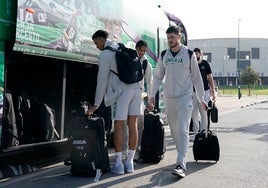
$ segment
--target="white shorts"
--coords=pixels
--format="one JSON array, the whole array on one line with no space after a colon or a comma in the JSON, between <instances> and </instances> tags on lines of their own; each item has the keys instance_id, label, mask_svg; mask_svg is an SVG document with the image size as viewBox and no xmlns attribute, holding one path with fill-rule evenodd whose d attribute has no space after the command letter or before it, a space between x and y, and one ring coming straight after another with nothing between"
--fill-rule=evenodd
<instances>
[{"instance_id":1,"label":"white shorts","mask_svg":"<svg viewBox=\"0 0 268 188\"><path fill-rule=\"evenodd\" d=\"M141 110L142 98L141 93L142 93L140 88L131 87L123 91L119 97L118 98L116 102L112 104L111 108L112 112L112 119L115 120L127 120L128 115L140 115L142 114Z\"/></svg>"}]
</instances>

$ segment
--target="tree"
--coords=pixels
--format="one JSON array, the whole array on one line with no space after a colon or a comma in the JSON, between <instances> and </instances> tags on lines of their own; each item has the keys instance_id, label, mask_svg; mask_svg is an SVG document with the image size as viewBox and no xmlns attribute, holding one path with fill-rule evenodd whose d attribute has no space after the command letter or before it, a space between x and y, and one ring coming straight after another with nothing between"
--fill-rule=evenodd
<instances>
[{"instance_id":1,"label":"tree","mask_svg":"<svg viewBox=\"0 0 268 188\"><path fill-rule=\"evenodd\" d=\"M245 85L247 85L248 91L248 95L250 96L251 94L250 90L250 86L255 84L259 81L259 77L258 75L251 67L247 66L246 69L243 70L241 76L241 83Z\"/></svg>"}]
</instances>

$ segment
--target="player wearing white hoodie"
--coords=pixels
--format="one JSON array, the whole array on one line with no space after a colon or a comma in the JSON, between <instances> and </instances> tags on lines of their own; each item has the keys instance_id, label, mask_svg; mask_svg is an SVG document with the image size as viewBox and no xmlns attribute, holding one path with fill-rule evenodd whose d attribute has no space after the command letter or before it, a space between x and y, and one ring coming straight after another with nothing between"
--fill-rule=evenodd
<instances>
[{"instance_id":1,"label":"player wearing white hoodie","mask_svg":"<svg viewBox=\"0 0 268 188\"><path fill-rule=\"evenodd\" d=\"M198 99L204 109L207 109L207 105L204 100L204 95L203 84L196 57L194 52L190 59L188 48L180 42L181 37L180 28L171 25L166 31L168 43L170 48L163 52L162 53L153 76L150 95L150 108L154 108L155 99L154 97L160 85L164 79L163 87L165 107L166 112L172 136L176 146L177 154L176 168L172 172L172 174L182 178L185 177L186 164L186 160L189 141L189 128L190 120L193 108L193 86L195 87Z\"/></svg>"},{"instance_id":2,"label":"player wearing white hoodie","mask_svg":"<svg viewBox=\"0 0 268 188\"><path fill-rule=\"evenodd\" d=\"M150 63L148 61L146 55L147 49L148 51L148 46L147 42L143 40L139 40L136 44L135 48L136 50L137 55L143 68L143 71L144 77L140 82L140 86L142 89L143 93L141 97L144 99L143 103L141 106L141 111L144 112L144 111L148 106L144 106L146 102L147 103L146 105L148 105L148 102L146 99L148 100L148 96L147 96L150 90L151 80L152 76L151 71L152 73L152 67ZM143 114L139 116L138 115L137 120L138 137L137 148L135 154L134 160L138 161L139 159L140 149L141 145L141 141L144 128L144 114ZM128 141L127 126L124 126L124 140L123 149L124 153L128 154Z\"/></svg>"},{"instance_id":3,"label":"player wearing white hoodie","mask_svg":"<svg viewBox=\"0 0 268 188\"><path fill-rule=\"evenodd\" d=\"M99 107L104 97L104 102L106 106L113 105L111 106L112 112L112 117L114 121L114 134L115 156L115 163L112 167L110 172L117 174L124 174L125 171L130 173L134 171L133 158L134 160L135 151L137 143L137 116L141 114L141 93L142 91L139 82L132 84L126 84L120 81L117 75L112 72L117 72L115 52L111 50L105 50L105 47L110 46L115 49L119 47L117 43L108 39L108 33L103 30L98 30L93 34L92 38L98 49L102 51L99 56L98 64L99 66L99 70L97 78L97 85L96 89L94 106L92 106L88 111L89 116ZM122 158L123 132L124 121L127 120L128 124L129 132L129 150L128 155L126 160L123 165Z\"/></svg>"}]
</instances>

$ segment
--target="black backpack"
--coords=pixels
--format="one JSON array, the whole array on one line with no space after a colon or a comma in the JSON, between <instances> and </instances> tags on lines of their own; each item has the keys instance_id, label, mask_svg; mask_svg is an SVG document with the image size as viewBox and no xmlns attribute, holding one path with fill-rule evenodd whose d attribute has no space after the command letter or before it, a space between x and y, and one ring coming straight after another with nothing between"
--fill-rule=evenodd
<instances>
[{"instance_id":1,"label":"black backpack","mask_svg":"<svg viewBox=\"0 0 268 188\"><path fill-rule=\"evenodd\" d=\"M145 60L146 64L141 65L140 60L137 55L137 54L136 50L129 48L125 47L123 43L118 43L120 48L116 49L115 49L110 46L105 47L104 49L115 51L116 62L117 66L118 73L117 73L112 70L110 71L112 72L118 76L121 81L127 84L132 84L138 82L142 80L144 75L143 72L144 67L147 67L147 60L146 62Z\"/></svg>"}]
</instances>

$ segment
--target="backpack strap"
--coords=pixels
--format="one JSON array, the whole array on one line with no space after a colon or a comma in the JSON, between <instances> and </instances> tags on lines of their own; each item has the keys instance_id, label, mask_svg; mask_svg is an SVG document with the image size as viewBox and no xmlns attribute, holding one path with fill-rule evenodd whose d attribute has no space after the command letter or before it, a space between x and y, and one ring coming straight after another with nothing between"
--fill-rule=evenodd
<instances>
[{"instance_id":1,"label":"backpack strap","mask_svg":"<svg viewBox=\"0 0 268 188\"><path fill-rule=\"evenodd\" d=\"M166 50L163 50L161 53L162 61L163 59L163 58L166 52Z\"/></svg>"},{"instance_id":2,"label":"backpack strap","mask_svg":"<svg viewBox=\"0 0 268 188\"><path fill-rule=\"evenodd\" d=\"M191 72L191 60L193 53L193 51L189 49L188 48L188 52L190 59L190 74Z\"/></svg>"},{"instance_id":3,"label":"backpack strap","mask_svg":"<svg viewBox=\"0 0 268 188\"><path fill-rule=\"evenodd\" d=\"M119 47L119 49L124 50L122 49L126 49L126 46L122 43L118 43Z\"/></svg>"},{"instance_id":4,"label":"backpack strap","mask_svg":"<svg viewBox=\"0 0 268 188\"><path fill-rule=\"evenodd\" d=\"M111 46L107 46L103 49L106 50L106 49L109 50L114 51L114 52L118 50L119 49L112 48ZM118 73L114 72L116 71L110 70L111 72L118 76ZM119 48L120 48L120 47L119 46Z\"/></svg>"},{"instance_id":5,"label":"backpack strap","mask_svg":"<svg viewBox=\"0 0 268 188\"><path fill-rule=\"evenodd\" d=\"M190 59L190 61L193 54L193 51L189 49L188 50L188 51ZM162 60L166 52L166 50L163 50L161 53L161 54Z\"/></svg>"},{"instance_id":6,"label":"backpack strap","mask_svg":"<svg viewBox=\"0 0 268 188\"><path fill-rule=\"evenodd\" d=\"M103 49L106 50L107 49L112 51L116 51L119 50L110 46L107 46Z\"/></svg>"},{"instance_id":7,"label":"backpack strap","mask_svg":"<svg viewBox=\"0 0 268 188\"><path fill-rule=\"evenodd\" d=\"M193 51L189 49L188 50L188 51L190 59L190 61L193 54Z\"/></svg>"},{"instance_id":8,"label":"backpack strap","mask_svg":"<svg viewBox=\"0 0 268 188\"><path fill-rule=\"evenodd\" d=\"M143 60L142 65L143 71L145 75L145 70L146 72L148 62L146 58L145 60Z\"/></svg>"}]
</instances>

